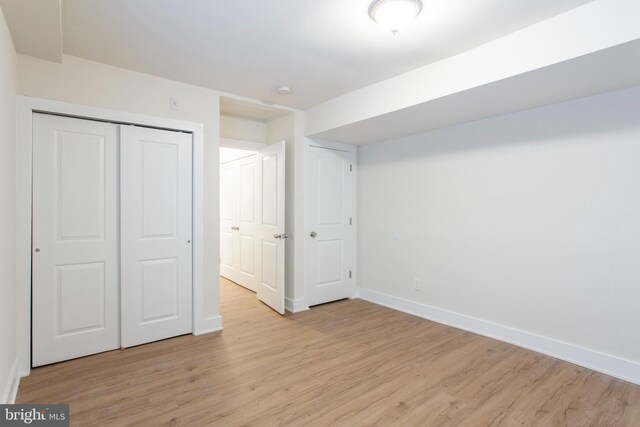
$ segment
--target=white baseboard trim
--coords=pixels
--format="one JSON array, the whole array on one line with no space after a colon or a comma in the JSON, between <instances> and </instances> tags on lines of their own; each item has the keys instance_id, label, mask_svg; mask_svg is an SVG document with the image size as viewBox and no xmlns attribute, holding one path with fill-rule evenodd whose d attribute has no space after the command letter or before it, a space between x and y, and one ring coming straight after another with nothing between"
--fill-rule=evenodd
<instances>
[{"instance_id":1,"label":"white baseboard trim","mask_svg":"<svg viewBox=\"0 0 640 427\"><path fill-rule=\"evenodd\" d=\"M7 381L5 385L2 397L1 404L14 404L15 402L19 386L20 378L18 367L19 366L18 359L16 359L13 364L8 376Z\"/></svg>"},{"instance_id":2,"label":"white baseboard trim","mask_svg":"<svg viewBox=\"0 0 640 427\"><path fill-rule=\"evenodd\" d=\"M212 316L214 317L205 318L194 330L193 335L198 336L210 333L222 331L223 330L222 323L222 316Z\"/></svg>"},{"instance_id":3,"label":"white baseboard trim","mask_svg":"<svg viewBox=\"0 0 640 427\"><path fill-rule=\"evenodd\" d=\"M546 337L439 308L375 291L359 288L358 293L359 298L370 302L450 326L482 335L534 351L590 369L623 380L640 385L640 363L635 362Z\"/></svg>"},{"instance_id":4,"label":"white baseboard trim","mask_svg":"<svg viewBox=\"0 0 640 427\"><path fill-rule=\"evenodd\" d=\"M292 313L296 313L300 312L307 311L309 310L309 306L305 303L304 299L301 298L293 300L289 298L285 298L285 309L290 312Z\"/></svg>"}]
</instances>

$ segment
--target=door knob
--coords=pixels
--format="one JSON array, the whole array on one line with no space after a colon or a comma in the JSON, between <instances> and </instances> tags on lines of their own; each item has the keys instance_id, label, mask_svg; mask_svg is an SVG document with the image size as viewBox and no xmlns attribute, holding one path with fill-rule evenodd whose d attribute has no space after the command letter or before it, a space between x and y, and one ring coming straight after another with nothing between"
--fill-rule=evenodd
<instances>
[{"instance_id":1,"label":"door knob","mask_svg":"<svg viewBox=\"0 0 640 427\"><path fill-rule=\"evenodd\" d=\"M310 233L310 237L315 238L316 238L317 234L315 231L313 231Z\"/></svg>"}]
</instances>

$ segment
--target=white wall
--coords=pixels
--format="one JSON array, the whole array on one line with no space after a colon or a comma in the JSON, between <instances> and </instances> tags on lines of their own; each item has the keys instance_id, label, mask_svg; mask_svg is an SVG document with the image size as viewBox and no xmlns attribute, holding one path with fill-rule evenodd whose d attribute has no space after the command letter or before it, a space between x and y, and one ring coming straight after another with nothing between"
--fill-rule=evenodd
<instances>
[{"instance_id":1,"label":"white wall","mask_svg":"<svg viewBox=\"0 0 640 427\"><path fill-rule=\"evenodd\" d=\"M2 12L0 9L0 404L11 398L10 384L12 379L12 370L16 361L16 317L15 304L16 300L15 287L15 220L16 198L15 153L16 133L16 111L15 104L17 55Z\"/></svg>"},{"instance_id":2,"label":"white wall","mask_svg":"<svg viewBox=\"0 0 640 427\"><path fill-rule=\"evenodd\" d=\"M267 123L223 114L220 118L220 135L223 138L267 144Z\"/></svg>"},{"instance_id":3,"label":"white wall","mask_svg":"<svg viewBox=\"0 0 640 427\"><path fill-rule=\"evenodd\" d=\"M63 65L26 56L18 55L18 94L141 114L195 122L204 123L205 189L205 228L204 256L205 301L204 308L206 317L213 318L219 315L219 181L218 173L219 139L219 93L214 91L65 55ZM175 97L179 100L180 111L169 110L169 97Z\"/></svg>"},{"instance_id":4,"label":"white wall","mask_svg":"<svg viewBox=\"0 0 640 427\"><path fill-rule=\"evenodd\" d=\"M506 326L635 362L640 363L640 190L640 87L466 124L359 148L358 204L359 220L359 287ZM413 278L422 280L422 291L413 291Z\"/></svg>"}]
</instances>

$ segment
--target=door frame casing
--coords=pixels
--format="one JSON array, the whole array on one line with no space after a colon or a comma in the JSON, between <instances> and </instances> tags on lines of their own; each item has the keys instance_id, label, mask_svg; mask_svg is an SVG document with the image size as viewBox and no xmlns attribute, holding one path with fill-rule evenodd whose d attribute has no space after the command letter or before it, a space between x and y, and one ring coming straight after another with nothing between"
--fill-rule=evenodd
<instances>
[{"instance_id":1,"label":"door frame casing","mask_svg":"<svg viewBox=\"0 0 640 427\"><path fill-rule=\"evenodd\" d=\"M197 335L220 330L219 318L205 318L204 309L204 153L203 124L93 107L25 96L17 96L16 188L17 195L16 206L16 339L18 362L18 372L21 377L29 375L31 368L31 300L32 264L32 185L33 129L32 125L34 113L50 114L127 125L132 125L191 133L193 146L193 168L192 172L193 186L193 210L192 214L193 228L193 289L192 334Z\"/></svg>"},{"instance_id":2,"label":"door frame casing","mask_svg":"<svg viewBox=\"0 0 640 427\"><path fill-rule=\"evenodd\" d=\"M305 171L309 171L310 151L312 147L323 149L340 151L353 153L354 161L352 166L353 178L352 187L353 191L351 205L353 216L353 223L349 237L352 241L352 250L350 256L352 260L352 280L350 281L349 298L352 299L357 297L357 282L358 278L357 257L357 229L358 225L357 214L357 146L330 141L311 139L306 139L304 147L304 159ZM304 216L305 220L303 237L304 235L303 255L304 261L303 270L305 299L308 304L309 301L309 287L313 282L311 275L312 240L309 236L312 226L307 219L311 217L312 204L309 196L304 198ZM305 174L304 186L305 194L309 194L310 180L313 178Z\"/></svg>"}]
</instances>

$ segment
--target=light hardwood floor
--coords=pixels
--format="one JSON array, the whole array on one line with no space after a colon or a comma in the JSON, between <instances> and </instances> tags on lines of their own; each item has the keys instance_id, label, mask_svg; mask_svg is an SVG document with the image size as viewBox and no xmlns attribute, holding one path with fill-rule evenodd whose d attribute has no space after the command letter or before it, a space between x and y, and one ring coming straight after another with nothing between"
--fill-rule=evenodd
<instances>
[{"instance_id":1,"label":"light hardwood floor","mask_svg":"<svg viewBox=\"0 0 640 427\"><path fill-rule=\"evenodd\" d=\"M357 300L347 300L316 307L312 311L281 317L256 300L255 294L222 279L222 310L225 332L196 337L185 336L121 351L114 351L32 370L31 376L22 380L18 396L19 403L70 403L72 425L164 425L252 425L363 426L367 425L432 426L640 426L640 387L527 350Z\"/></svg>"}]
</instances>

